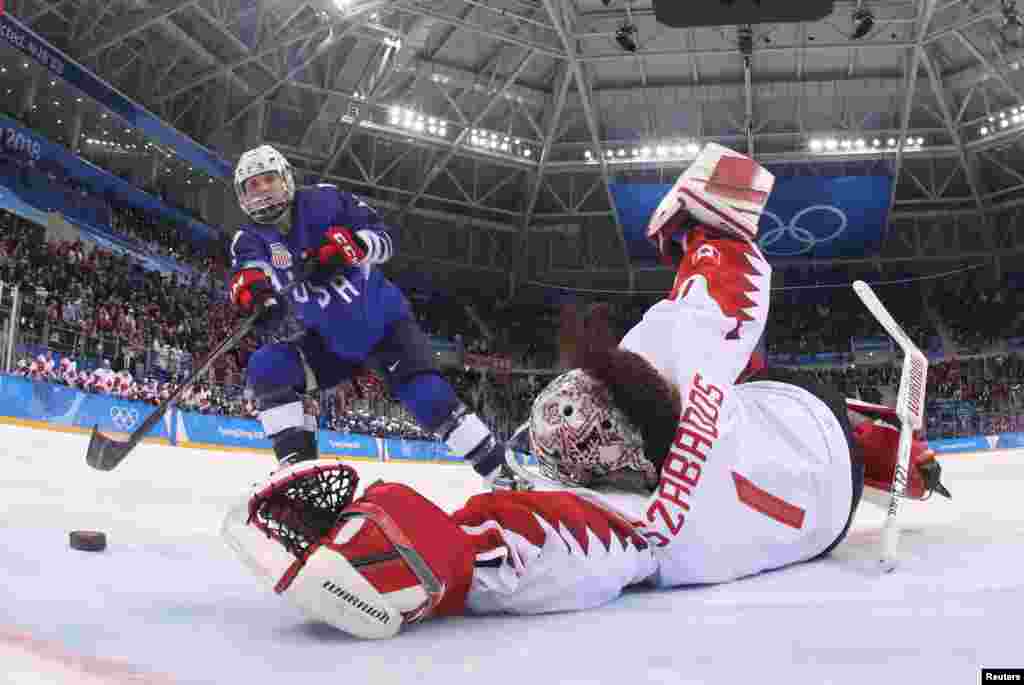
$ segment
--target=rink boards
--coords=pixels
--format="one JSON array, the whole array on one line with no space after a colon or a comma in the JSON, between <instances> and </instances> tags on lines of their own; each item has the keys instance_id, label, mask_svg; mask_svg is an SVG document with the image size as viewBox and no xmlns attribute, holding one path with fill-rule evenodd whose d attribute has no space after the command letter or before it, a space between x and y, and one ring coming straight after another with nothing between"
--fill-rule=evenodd
<instances>
[{"instance_id":1,"label":"rink boards","mask_svg":"<svg viewBox=\"0 0 1024 685\"><path fill-rule=\"evenodd\" d=\"M99 394L85 393L59 384L35 382L20 377L0 376L0 423L75 433L88 433L95 427L114 436L125 436L139 426L155 409L153 405ZM251 453L270 453L272 446L258 421L251 419L202 414L172 408L148 434L147 441L174 446ZM317 434L320 455L367 461L409 461L435 463L461 463L461 458L452 454L444 443L433 441L381 438L368 435L322 430Z\"/></svg>"}]
</instances>

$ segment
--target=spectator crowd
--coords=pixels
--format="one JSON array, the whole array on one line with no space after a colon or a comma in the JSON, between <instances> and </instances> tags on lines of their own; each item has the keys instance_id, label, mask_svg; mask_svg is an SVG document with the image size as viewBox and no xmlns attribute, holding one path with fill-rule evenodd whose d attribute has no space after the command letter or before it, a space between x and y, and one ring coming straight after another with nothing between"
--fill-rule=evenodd
<instances>
[{"instance_id":1,"label":"spectator crowd","mask_svg":"<svg viewBox=\"0 0 1024 685\"><path fill-rule=\"evenodd\" d=\"M147 250L191 265L194 273L150 271L128 256L111 253L83 241L47 241L42 227L0 210L0 284L18 287L23 296L18 323L22 341L44 352L41 357L26 357L16 372L31 378L153 403L167 397L238 321L225 298L224 256L192 253L172 229L155 223L139 212L114 208L114 229L146 246ZM923 350L947 344L947 361L933 365L929 374L929 398L969 403L980 412L1009 412L1021 409L1024 360L1005 349L1006 341L1024 333L1016 291L1007 281L976 270L951 278L888 289L882 293L891 311ZM509 301L464 294L445 295L407 290L420 323L430 335L454 342L461 360L443 369L458 393L506 436L526 418L533 398L558 369L559 305L528 297ZM772 295L772 316L765 339L767 353L807 354L850 350L850 339L885 335L848 288L809 292L780 289ZM389 437L431 439L390 399L381 379L369 370L328 393L320 412L324 428ZM254 406L245 400L241 387L246 361L261 341L251 336L215 364L203 384L187 391L179 404L197 412L254 416ZM844 395L875 402L891 402L899 379L899 366L887 362L802 369L839 389ZM623 334L657 298L612 297L612 322ZM80 370L76 358L91 370Z\"/></svg>"}]
</instances>

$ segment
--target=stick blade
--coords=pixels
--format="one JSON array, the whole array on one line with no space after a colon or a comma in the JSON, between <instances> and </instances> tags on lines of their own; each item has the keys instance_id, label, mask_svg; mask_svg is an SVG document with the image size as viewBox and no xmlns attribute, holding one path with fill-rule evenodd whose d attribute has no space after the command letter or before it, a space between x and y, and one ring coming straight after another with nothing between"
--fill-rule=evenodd
<instances>
[{"instance_id":1,"label":"stick blade","mask_svg":"<svg viewBox=\"0 0 1024 685\"><path fill-rule=\"evenodd\" d=\"M105 435L98 430L98 426L94 426L86 456L86 460L89 466L100 471L111 471L125 458L132 448L129 443L113 439Z\"/></svg>"}]
</instances>

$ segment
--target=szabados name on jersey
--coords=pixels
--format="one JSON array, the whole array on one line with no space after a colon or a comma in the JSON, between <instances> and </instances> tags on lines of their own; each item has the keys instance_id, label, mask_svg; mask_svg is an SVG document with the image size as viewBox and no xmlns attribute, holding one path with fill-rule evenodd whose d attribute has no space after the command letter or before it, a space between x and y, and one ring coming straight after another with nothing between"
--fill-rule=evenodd
<instances>
[{"instance_id":1,"label":"szabados name on jersey","mask_svg":"<svg viewBox=\"0 0 1024 685\"><path fill-rule=\"evenodd\" d=\"M699 485L702 473L702 464L706 463L719 435L718 424L724 394L722 390L713 384L703 382L702 376L698 371L693 377L687 403L681 415L675 438L663 465L656 497L647 509L645 525L651 524L663 528L673 537L679 534L685 524L686 514L691 508L689 501ZM642 535L660 548L670 543L670 539L665 533L654 530L645 530Z\"/></svg>"}]
</instances>

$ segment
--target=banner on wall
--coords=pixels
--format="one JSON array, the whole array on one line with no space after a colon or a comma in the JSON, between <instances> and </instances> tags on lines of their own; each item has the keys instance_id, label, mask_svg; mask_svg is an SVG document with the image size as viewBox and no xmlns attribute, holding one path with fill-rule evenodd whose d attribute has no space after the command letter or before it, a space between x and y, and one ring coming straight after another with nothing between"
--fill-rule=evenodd
<instances>
[{"instance_id":1,"label":"banner on wall","mask_svg":"<svg viewBox=\"0 0 1024 685\"><path fill-rule=\"evenodd\" d=\"M147 403L124 400L104 395L87 394L65 386L51 383L37 382L18 377L0 376L0 404L4 415L27 420L41 421L62 426L90 429L97 425L103 431L118 433L129 433L137 429L155 408ZM171 423L168 416L148 433L148 437L169 439Z\"/></svg>"},{"instance_id":2,"label":"banner on wall","mask_svg":"<svg viewBox=\"0 0 1024 685\"><path fill-rule=\"evenodd\" d=\"M216 178L231 178L232 166L215 153L178 131L98 77L88 69L75 61L9 14L0 13L0 38L120 117L131 126L140 129L157 141L172 148L178 156Z\"/></svg>"},{"instance_id":3,"label":"banner on wall","mask_svg":"<svg viewBox=\"0 0 1024 685\"><path fill-rule=\"evenodd\" d=\"M874 352L878 351L891 352L895 351L895 343L890 337L855 337L851 339L851 345L853 352L857 353L864 352Z\"/></svg>"},{"instance_id":4,"label":"banner on wall","mask_svg":"<svg viewBox=\"0 0 1024 685\"><path fill-rule=\"evenodd\" d=\"M151 212L187 228L196 241L214 239L219 235L213 228L172 207L129 182L86 161L66 148L29 129L7 116L0 115L0 148L9 158L37 164L44 163L55 165L79 183L89 186L97 193L110 193L126 204ZM43 211L57 210L69 217L98 229L110 225L109 207L101 199L75 191L63 185L52 183L45 175L20 167L17 175L25 179L23 183L8 173L4 182L19 194L21 199Z\"/></svg>"},{"instance_id":5,"label":"banner on wall","mask_svg":"<svg viewBox=\"0 0 1024 685\"><path fill-rule=\"evenodd\" d=\"M59 384L31 381L20 377L0 375L0 416L89 429L97 425L105 432L125 434L137 429L156 407L146 403L123 400L106 395L85 393ZM147 435L181 446L211 446L242 450L272 450L272 443L266 437L259 422L253 419L201 414L172 408ZM452 454L446 444L436 441L392 439L322 430L319 434L318 446L321 455L370 460L463 463L463 459ZM520 463L536 464L535 457L518 453Z\"/></svg>"},{"instance_id":6,"label":"banner on wall","mask_svg":"<svg viewBox=\"0 0 1024 685\"><path fill-rule=\"evenodd\" d=\"M358 434L341 433L333 431L321 430L318 439L318 448L321 455L365 459L379 460L382 452L381 445L382 440L373 436Z\"/></svg>"},{"instance_id":7,"label":"banner on wall","mask_svg":"<svg viewBox=\"0 0 1024 685\"><path fill-rule=\"evenodd\" d=\"M48 214L23 201L16 192L3 185L0 185L0 208L8 212L19 216L38 225L46 226L48 221Z\"/></svg>"},{"instance_id":8,"label":"banner on wall","mask_svg":"<svg viewBox=\"0 0 1024 685\"><path fill-rule=\"evenodd\" d=\"M887 220L892 181L891 176L806 176L778 178L759 225L758 243L768 258L832 258L871 255L880 249ZM671 190L672 184L650 184L612 183L610 187L632 258L651 261L657 257L656 251L645 235L650 217L665 194Z\"/></svg>"},{"instance_id":9,"label":"banner on wall","mask_svg":"<svg viewBox=\"0 0 1024 685\"><path fill-rule=\"evenodd\" d=\"M445 443L414 440L390 439L383 440L384 448L384 453L383 457L385 461L408 461L461 463L464 459L453 454Z\"/></svg>"},{"instance_id":10,"label":"banner on wall","mask_svg":"<svg viewBox=\"0 0 1024 685\"><path fill-rule=\"evenodd\" d=\"M251 419L201 414L177 410L176 440L178 444L209 444L241 449L272 449L272 443L265 435L259 422Z\"/></svg>"}]
</instances>

